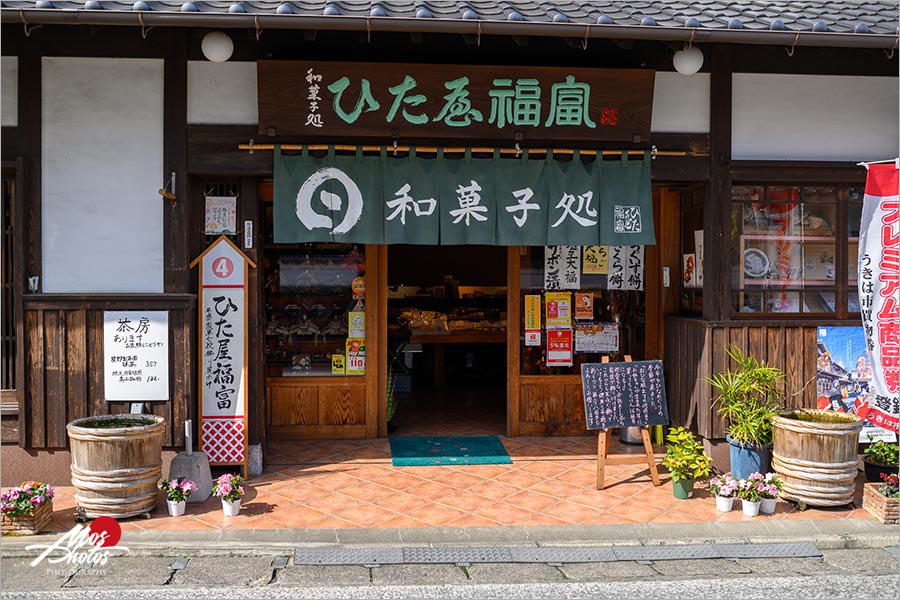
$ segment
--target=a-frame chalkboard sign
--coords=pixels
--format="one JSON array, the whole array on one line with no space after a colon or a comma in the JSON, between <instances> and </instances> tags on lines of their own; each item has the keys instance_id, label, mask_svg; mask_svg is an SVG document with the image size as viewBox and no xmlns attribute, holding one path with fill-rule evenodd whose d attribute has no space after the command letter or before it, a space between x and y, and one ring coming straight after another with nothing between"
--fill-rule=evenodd
<instances>
[{"instance_id":1,"label":"a-frame chalkboard sign","mask_svg":"<svg viewBox=\"0 0 900 600\"><path fill-rule=\"evenodd\" d=\"M646 361L632 362L630 356L625 356L625 363L609 363L608 357L603 357L601 364L583 364L581 368L586 421L588 429L599 429L598 444L597 489L604 489L605 465L647 463L654 486L661 485L648 429L649 425L667 424L668 420L662 366L661 361ZM640 426L645 454L630 454L608 455L612 428L630 427Z\"/></svg>"}]
</instances>

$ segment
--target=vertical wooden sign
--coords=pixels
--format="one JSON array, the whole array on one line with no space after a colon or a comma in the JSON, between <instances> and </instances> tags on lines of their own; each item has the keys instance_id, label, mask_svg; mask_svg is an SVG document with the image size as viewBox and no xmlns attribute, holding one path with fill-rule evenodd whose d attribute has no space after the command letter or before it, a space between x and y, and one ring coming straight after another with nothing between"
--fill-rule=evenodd
<instances>
[{"instance_id":1,"label":"vertical wooden sign","mask_svg":"<svg viewBox=\"0 0 900 600\"><path fill-rule=\"evenodd\" d=\"M199 263L199 351L200 429L199 446L212 465L241 465L245 478L248 474L247 405L248 401L247 332L247 267L257 267L224 234L191 263L191 268Z\"/></svg>"}]
</instances>

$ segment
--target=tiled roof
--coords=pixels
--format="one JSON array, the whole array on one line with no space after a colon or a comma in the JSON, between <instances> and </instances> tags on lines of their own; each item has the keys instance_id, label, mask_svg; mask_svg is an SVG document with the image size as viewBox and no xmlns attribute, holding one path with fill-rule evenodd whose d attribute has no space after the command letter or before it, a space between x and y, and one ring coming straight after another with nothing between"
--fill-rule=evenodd
<instances>
[{"instance_id":1,"label":"tiled roof","mask_svg":"<svg viewBox=\"0 0 900 600\"><path fill-rule=\"evenodd\" d=\"M673 28L696 28L700 30L734 29L825 33L898 35L898 5L896 1L728 0L623 1L607 0L258 0L139 0L135 1L101 0L1 0L0 5L5 9L40 9L166 12L260 15L358 17L450 20L471 20L534 23L554 23Z\"/></svg>"}]
</instances>

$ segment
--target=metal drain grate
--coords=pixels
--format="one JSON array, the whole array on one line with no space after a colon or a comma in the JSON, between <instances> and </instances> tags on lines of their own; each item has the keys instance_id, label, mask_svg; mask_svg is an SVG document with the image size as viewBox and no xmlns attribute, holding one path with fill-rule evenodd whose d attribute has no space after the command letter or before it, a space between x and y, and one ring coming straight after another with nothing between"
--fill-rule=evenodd
<instances>
[{"instance_id":1,"label":"metal drain grate","mask_svg":"<svg viewBox=\"0 0 900 600\"><path fill-rule=\"evenodd\" d=\"M737 558L784 558L821 557L822 553L812 543L805 542L759 544L710 544L602 547L522 547L518 546L432 547L319 548L295 549L294 565L349 565L503 563L582 563L628 561L648 561Z\"/></svg>"}]
</instances>

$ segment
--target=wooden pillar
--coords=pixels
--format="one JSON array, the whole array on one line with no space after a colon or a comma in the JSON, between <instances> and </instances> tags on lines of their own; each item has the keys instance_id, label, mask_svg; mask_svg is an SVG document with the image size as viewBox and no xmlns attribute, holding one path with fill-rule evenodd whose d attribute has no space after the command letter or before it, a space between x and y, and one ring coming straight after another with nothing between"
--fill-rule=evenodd
<instances>
[{"instance_id":1,"label":"wooden pillar","mask_svg":"<svg viewBox=\"0 0 900 600\"><path fill-rule=\"evenodd\" d=\"M730 315L731 271L730 237L731 227L731 187L730 168L732 137L732 78L733 68L732 47L728 45L717 45L710 48L710 186L704 202L704 281L703 316L706 321L726 321Z\"/></svg>"}]
</instances>

